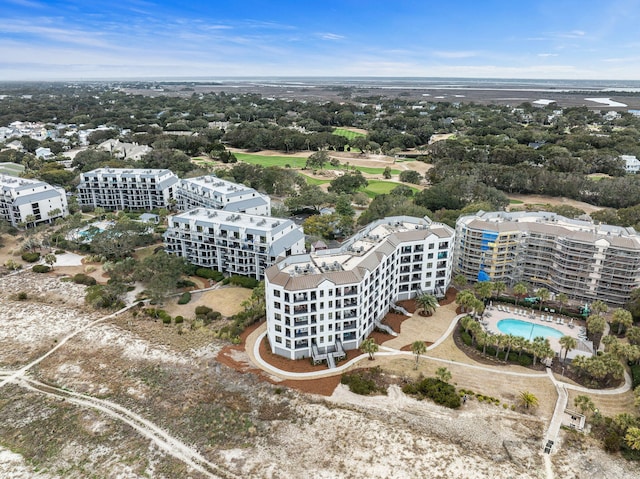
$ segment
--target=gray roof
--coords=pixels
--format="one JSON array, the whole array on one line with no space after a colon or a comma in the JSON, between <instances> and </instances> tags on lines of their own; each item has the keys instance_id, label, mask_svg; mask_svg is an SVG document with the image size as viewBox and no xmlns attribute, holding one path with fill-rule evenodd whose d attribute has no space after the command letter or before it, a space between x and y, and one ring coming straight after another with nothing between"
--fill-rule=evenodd
<instances>
[{"instance_id":1,"label":"gray roof","mask_svg":"<svg viewBox=\"0 0 640 479\"><path fill-rule=\"evenodd\" d=\"M304 234L300 228L295 228L282 237L274 241L270 244L269 251L269 256L278 256L283 252L289 247L293 245L300 240L304 240Z\"/></svg>"},{"instance_id":2,"label":"gray roof","mask_svg":"<svg viewBox=\"0 0 640 479\"><path fill-rule=\"evenodd\" d=\"M62 196L59 192L53 189L43 191L35 193L17 197L14 201L12 205L19 206L32 203L37 202L42 200L55 198Z\"/></svg>"},{"instance_id":3,"label":"gray roof","mask_svg":"<svg viewBox=\"0 0 640 479\"><path fill-rule=\"evenodd\" d=\"M260 196L261 197L254 197L232 203L225 204L222 209L223 211L236 212L246 211L248 209L257 207L262 206L267 204L267 202L264 198Z\"/></svg>"}]
</instances>

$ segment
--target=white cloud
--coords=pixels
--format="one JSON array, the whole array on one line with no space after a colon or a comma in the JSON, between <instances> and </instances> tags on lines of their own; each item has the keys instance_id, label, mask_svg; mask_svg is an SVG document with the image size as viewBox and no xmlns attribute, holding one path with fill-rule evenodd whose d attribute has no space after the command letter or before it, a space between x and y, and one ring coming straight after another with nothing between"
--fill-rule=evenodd
<instances>
[{"instance_id":1,"label":"white cloud","mask_svg":"<svg viewBox=\"0 0 640 479\"><path fill-rule=\"evenodd\" d=\"M537 56L540 57L556 57L559 55L556 53L538 53Z\"/></svg>"},{"instance_id":2,"label":"white cloud","mask_svg":"<svg viewBox=\"0 0 640 479\"><path fill-rule=\"evenodd\" d=\"M322 39L327 40L341 40L345 38L344 36L338 34L330 33L321 33L319 34L318 34Z\"/></svg>"}]
</instances>

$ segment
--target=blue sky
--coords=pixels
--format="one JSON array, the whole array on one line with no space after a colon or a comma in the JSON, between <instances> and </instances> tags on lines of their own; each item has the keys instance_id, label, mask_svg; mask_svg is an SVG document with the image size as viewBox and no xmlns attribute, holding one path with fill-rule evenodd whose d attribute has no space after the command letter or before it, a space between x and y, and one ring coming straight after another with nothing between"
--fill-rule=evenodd
<instances>
[{"instance_id":1,"label":"blue sky","mask_svg":"<svg viewBox=\"0 0 640 479\"><path fill-rule=\"evenodd\" d=\"M0 80L29 80L156 77L301 76L391 76L610 79L640 80L640 0L462 0L456 1L406 0L264 0L155 1L147 0L0 0Z\"/></svg>"}]
</instances>

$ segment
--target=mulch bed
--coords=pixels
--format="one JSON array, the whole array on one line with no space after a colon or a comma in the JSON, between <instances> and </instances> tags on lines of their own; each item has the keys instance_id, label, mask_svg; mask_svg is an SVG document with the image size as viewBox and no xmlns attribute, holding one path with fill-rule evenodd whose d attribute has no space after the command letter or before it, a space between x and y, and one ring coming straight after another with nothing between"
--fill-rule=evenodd
<instances>
[{"instance_id":1,"label":"mulch bed","mask_svg":"<svg viewBox=\"0 0 640 479\"><path fill-rule=\"evenodd\" d=\"M401 314L394 313L388 312L385 316L381 322L385 325L389 326L394 332L399 333L401 332L401 323L410 318Z\"/></svg>"},{"instance_id":2,"label":"mulch bed","mask_svg":"<svg viewBox=\"0 0 640 479\"><path fill-rule=\"evenodd\" d=\"M409 313L414 314L417 309L417 305L415 299L412 299L408 300L398 301L396 304L401 307L408 311Z\"/></svg>"}]
</instances>

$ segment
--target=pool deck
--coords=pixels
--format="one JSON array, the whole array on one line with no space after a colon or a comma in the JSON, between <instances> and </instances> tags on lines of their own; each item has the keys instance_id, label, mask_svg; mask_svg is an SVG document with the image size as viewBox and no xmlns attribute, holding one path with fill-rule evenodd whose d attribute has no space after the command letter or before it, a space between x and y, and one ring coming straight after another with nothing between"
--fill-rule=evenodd
<instances>
[{"instance_id":1,"label":"pool deck","mask_svg":"<svg viewBox=\"0 0 640 479\"><path fill-rule=\"evenodd\" d=\"M498 329L497 324L500 320L509 319L514 319L552 328L557 330L565 335L574 337L578 342L576 349L570 351L567 357L572 358L578 355L589 355L593 354L593 345L591 341L586 340L582 340L578 338L582 325L582 321L573 320L574 325L573 329L568 325L572 323L572 318L565 317L557 313L553 313L524 308L512 305L494 304L487 307L483 315L482 321L486 330L495 334L504 334ZM550 337L549 341L552 348L558 354L560 350L560 345L558 339ZM561 323L557 322L560 318Z\"/></svg>"}]
</instances>

